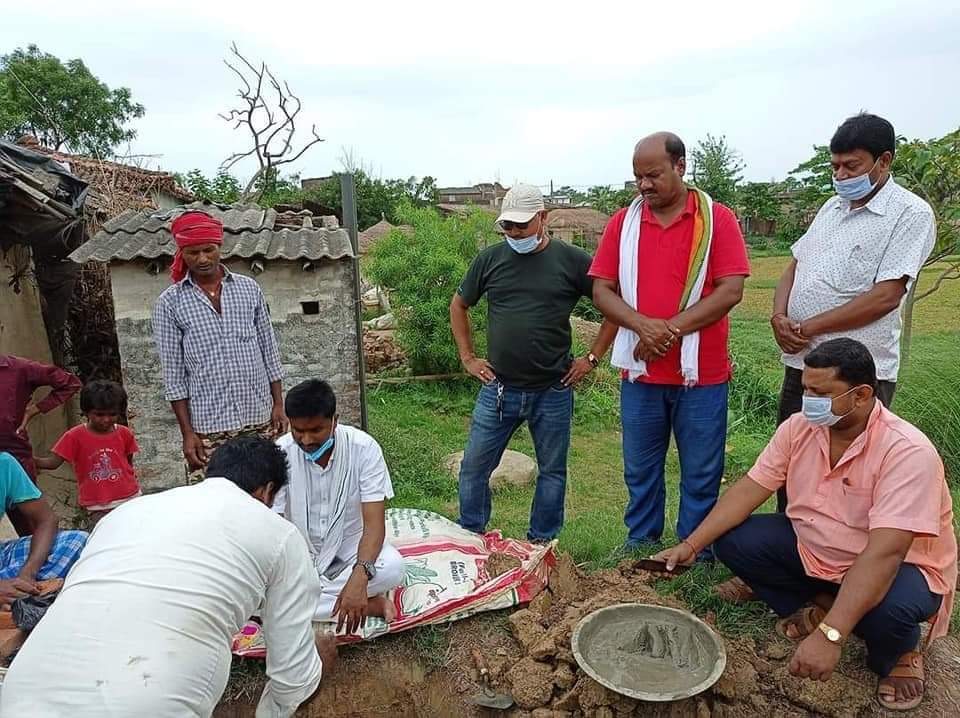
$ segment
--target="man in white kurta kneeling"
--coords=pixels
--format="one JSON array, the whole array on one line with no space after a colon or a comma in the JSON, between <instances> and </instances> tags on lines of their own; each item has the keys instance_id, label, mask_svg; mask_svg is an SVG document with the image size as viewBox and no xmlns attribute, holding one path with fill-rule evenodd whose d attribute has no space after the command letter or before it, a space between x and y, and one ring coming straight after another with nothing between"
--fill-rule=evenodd
<instances>
[{"instance_id":1,"label":"man in white kurta kneeling","mask_svg":"<svg viewBox=\"0 0 960 718\"><path fill-rule=\"evenodd\" d=\"M308 380L292 388L286 396L285 407L291 431L276 441L288 458L290 482L276 497L273 508L297 526L306 539L320 579L320 590L314 616L314 622L336 622L338 633L343 627L350 633L364 625L367 617L379 617L389 623L397 616L394 606L387 601L386 593L402 582L405 570L403 559L397 550L385 541L385 500L393 497L391 480L381 448L371 436L361 430L338 422L335 395L329 384L321 380Z\"/></svg>"}]
</instances>

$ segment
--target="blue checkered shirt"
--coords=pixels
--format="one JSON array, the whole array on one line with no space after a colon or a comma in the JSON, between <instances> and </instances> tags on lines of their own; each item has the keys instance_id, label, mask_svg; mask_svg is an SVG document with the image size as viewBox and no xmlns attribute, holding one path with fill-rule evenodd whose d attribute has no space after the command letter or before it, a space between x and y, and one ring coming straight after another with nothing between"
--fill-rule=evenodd
<instances>
[{"instance_id":1,"label":"blue checkered shirt","mask_svg":"<svg viewBox=\"0 0 960 718\"><path fill-rule=\"evenodd\" d=\"M154 336L161 363L166 401L188 399L193 430L201 434L236 430L266 422L270 418L272 406L270 383L281 380L283 376L278 345L270 320L268 308L259 285L251 278L230 272L225 269L221 297L222 314L217 313L201 289L192 282L189 275L166 289L157 300L153 315Z\"/></svg>"}]
</instances>

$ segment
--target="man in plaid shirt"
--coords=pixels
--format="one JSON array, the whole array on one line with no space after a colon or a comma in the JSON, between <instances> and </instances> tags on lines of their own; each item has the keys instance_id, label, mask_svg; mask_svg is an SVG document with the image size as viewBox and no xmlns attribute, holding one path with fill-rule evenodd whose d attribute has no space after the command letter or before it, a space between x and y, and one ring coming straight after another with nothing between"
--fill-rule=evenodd
<instances>
[{"instance_id":1,"label":"man in plaid shirt","mask_svg":"<svg viewBox=\"0 0 960 718\"><path fill-rule=\"evenodd\" d=\"M171 402L183 439L183 451L190 473L187 480L199 480L210 452L229 438L245 435L258 435L270 438L286 432L286 418L283 412L280 354L265 300L257 283L248 277L229 272L219 261L224 232L219 220L205 213L193 211L179 216L170 227L178 248L171 269L172 285L159 296L153 314L154 336L161 363L166 399Z\"/></svg>"}]
</instances>

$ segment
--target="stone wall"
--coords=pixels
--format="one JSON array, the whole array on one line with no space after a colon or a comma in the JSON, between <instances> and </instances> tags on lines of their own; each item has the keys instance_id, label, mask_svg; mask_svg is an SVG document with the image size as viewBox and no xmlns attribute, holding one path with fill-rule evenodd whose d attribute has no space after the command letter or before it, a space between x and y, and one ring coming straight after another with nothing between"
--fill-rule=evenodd
<instances>
[{"instance_id":1,"label":"stone wall","mask_svg":"<svg viewBox=\"0 0 960 718\"><path fill-rule=\"evenodd\" d=\"M322 378L330 381L338 397L341 421L359 426L361 413L358 346L353 304L356 296L351 260L321 261L312 270L304 271L300 262L267 262L264 272L254 275L247 260L227 260L230 271L254 277L263 289L280 346L285 376L284 391L307 378ZM156 275L148 273L146 261L110 265L125 386L129 396L130 424L142 449L136 464L145 491L154 491L182 484L185 478L180 434L168 402L164 401L159 362L153 343L150 315L157 296L170 284L165 270Z\"/></svg>"}]
</instances>

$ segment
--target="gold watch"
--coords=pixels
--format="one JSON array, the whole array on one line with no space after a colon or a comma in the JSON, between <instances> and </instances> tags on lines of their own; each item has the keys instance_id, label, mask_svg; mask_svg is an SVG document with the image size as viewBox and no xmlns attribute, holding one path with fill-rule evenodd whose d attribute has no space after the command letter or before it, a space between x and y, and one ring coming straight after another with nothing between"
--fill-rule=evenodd
<instances>
[{"instance_id":1,"label":"gold watch","mask_svg":"<svg viewBox=\"0 0 960 718\"><path fill-rule=\"evenodd\" d=\"M842 641L843 636L839 630L830 626L822 622L818 626L818 628L830 642L839 645Z\"/></svg>"},{"instance_id":2,"label":"gold watch","mask_svg":"<svg viewBox=\"0 0 960 718\"><path fill-rule=\"evenodd\" d=\"M591 352L586 356L589 362L595 369L599 364L599 360L597 356Z\"/></svg>"}]
</instances>

